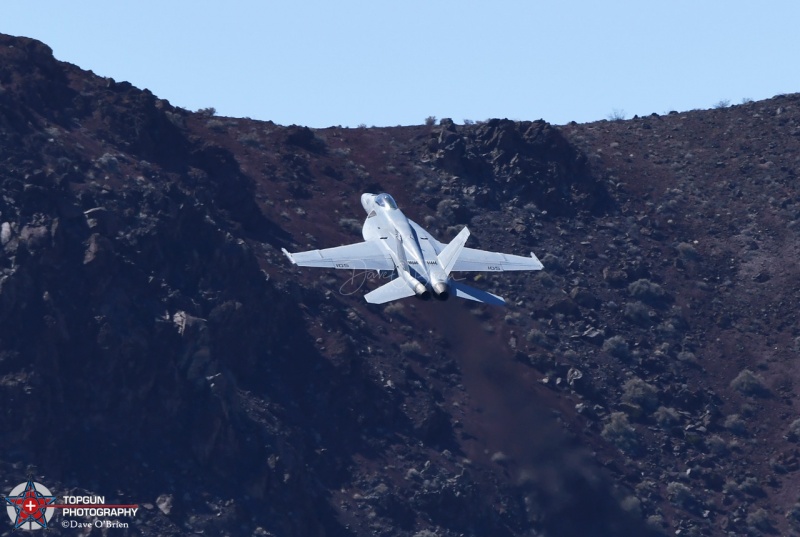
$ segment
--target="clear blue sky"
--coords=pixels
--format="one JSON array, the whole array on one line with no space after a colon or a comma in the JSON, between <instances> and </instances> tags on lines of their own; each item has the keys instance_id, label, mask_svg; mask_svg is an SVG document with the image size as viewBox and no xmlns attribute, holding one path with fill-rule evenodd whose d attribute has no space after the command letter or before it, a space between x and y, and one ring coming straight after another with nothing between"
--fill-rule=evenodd
<instances>
[{"instance_id":1,"label":"clear blue sky","mask_svg":"<svg viewBox=\"0 0 800 537\"><path fill-rule=\"evenodd\" d=\"M51 45L57 58L114 79L128 81L188 110L214 106L219 115L246 117L314 127L371 125L382 126L420 124L429 116L479 120L500 116L520 120L544 119L552 123L585 122L606 118L617 108L632 116L712 107L721 100L761 99L800 91L800 1L660 1L408 0L210 1L201 0L73 1L1 0L0 33L33 37Z\"/></svg>"}]
</instances>

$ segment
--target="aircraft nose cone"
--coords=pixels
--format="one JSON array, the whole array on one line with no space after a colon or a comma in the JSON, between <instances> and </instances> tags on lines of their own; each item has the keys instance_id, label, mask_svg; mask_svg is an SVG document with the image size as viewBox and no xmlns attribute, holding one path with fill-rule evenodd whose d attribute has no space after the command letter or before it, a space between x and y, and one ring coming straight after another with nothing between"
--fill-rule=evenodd
<instances>
[{"instance_id":1,"label":"aircraft nose cone","mask_svg":"<svg viewBox=\"0 0 800 537\"><path fill-rule=\"evenodd\" d=\"M361 197L361 201L362 207L366 210L364 211L368 211L370 210L369 206L373 195L369 193L364 193Z\"/></svg>"}]
</instances>

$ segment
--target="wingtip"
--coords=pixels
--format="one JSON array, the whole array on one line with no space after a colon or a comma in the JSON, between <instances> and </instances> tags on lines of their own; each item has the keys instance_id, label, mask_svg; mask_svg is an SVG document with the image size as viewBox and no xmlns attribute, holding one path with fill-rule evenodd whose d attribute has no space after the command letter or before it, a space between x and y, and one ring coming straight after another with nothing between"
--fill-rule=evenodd
<instances>
[{"instance_id":1,"label":"wingtip","mask_svg":"<svg viewBox=\"0 0 800 537\"><path fill-rule=\"evenodd\" d=\"M538 264L538 269L536 270L541 270L544 268L543 265L536 255L532 252L530 252L530 255L533 260Z\"/></svg>"},{"instance_id":2,"label":"wingtip","mask_svg":"<svg viewBox=\"0 0 800 537\"><path fill-rule=\"evenodd\" d=\"M296 264L296 263L293 258L291 253L288 252L285 248L281 248L282 253L294 264Z\"/></svg>"}]
</instances>

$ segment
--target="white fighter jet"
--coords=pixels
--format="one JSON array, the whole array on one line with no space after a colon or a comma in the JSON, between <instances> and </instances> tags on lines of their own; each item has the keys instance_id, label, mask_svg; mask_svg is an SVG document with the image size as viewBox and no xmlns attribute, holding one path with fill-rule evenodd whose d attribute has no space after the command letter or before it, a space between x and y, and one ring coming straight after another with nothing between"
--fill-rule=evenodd
<instances>
[{"instance_id":1,"label":"white fighter jet","mask_svg":"<svg viewBox=\"0 0 800 537\"><path fill-rule=\"evenodd\" d=\"M406 217L389 194L377 194L363 193L361 203L368 215L362 229L363 242L320 250L292 253L282 248L283 252L295 265L349 270L390 271L397 277L365 295L366 302L378 304L413 296L426 299L432 296L445 301L451 293L460 298L496 305L505 305L504 299L491 293L470 287L450 277L452 272L486 271L491 272L540 270L544 267L533 253L528 257L472 249L464 246L470 232L466 227L447 245L440 243L416 223Z\"/></svg>"}]
</instances>

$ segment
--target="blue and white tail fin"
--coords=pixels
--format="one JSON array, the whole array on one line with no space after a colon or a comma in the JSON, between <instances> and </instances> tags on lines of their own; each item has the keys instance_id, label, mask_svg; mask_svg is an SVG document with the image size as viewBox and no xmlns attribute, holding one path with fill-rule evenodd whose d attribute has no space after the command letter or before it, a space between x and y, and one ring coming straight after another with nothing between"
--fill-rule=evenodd
<instances>
[{"instance_id":1,"label":"blue and white tail fin","mask_svg":"<svg viewBox=\"0 0 800 537\"><path fill-rule=\"evenodd\" d=\"M485 291L471 287L462 283L450 280L450 286L454 291L456 297L498 306L505 306L505 300L501 297Z\"/></svg>"}]
</instances>

